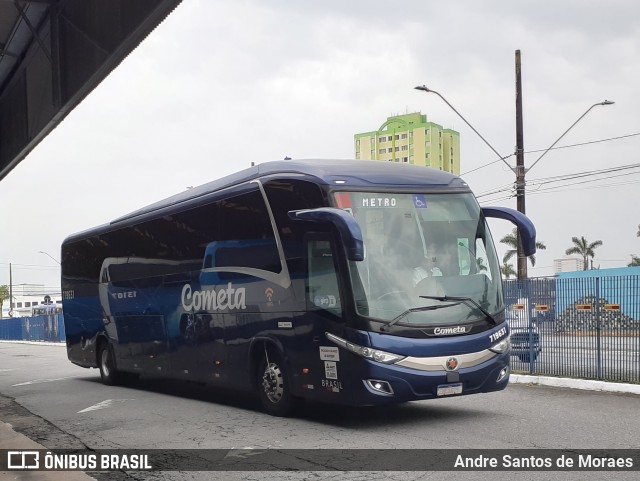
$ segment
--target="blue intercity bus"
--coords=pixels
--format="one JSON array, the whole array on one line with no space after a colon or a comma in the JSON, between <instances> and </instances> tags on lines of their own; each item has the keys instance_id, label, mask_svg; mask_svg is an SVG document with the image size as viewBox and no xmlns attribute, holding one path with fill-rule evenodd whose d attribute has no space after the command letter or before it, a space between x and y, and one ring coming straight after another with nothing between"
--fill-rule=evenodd
<instances>
[{"instance_id":1,"label":"blue intercity bus","mask_svg":"<svg viewBox=\"0 0 640 481\"><path fill-rule=\"evenodd\" d=\"M535 229L527 217L509 208L481 208L468 186L460 177L429 168L384 162L308 160L265 163L181 193L100 226L68 237L62 245L62 290L68 357L76 365L99 368L103 383L110 385L140 375L189 380L257 393L267 413L286 416L301 399L353 405L373 405L504 390L509 380L510 344L499 265L486 217L496 217L512 221L520 230L525 256L535 252Z\"/></svg>"}]
</instances>

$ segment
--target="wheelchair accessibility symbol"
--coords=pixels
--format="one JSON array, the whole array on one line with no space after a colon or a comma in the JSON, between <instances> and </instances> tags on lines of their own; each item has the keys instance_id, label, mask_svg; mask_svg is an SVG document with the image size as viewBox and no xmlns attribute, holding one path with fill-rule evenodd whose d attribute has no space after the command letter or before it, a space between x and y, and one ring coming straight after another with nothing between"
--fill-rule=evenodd
<instances>
[{"instance_id":1,"label":"wheelchair accessibility symbol","mask_svg":"<svg viewBox=\"0 0 640 481\"><path fill-rule=\"evenodd\" d=\"M413 199L414 207L419 208L427 208L427 203L424 195L419 195L415 194L417 195L413 195Z\"/></svg>"}]
</instances>

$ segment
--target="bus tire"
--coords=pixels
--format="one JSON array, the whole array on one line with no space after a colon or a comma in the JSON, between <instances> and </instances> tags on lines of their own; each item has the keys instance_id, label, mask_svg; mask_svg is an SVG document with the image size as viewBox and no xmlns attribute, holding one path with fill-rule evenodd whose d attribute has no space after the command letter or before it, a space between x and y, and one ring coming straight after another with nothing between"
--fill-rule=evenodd
<instances>
[{"instance_id":1,"label":"bus tire","mask_svg":"<svg viewBox=\"0 0 640 481\"><path fill-rule=\"evenodd\" d=\"M98 366L103 384L111 386L120 384L122 380L122 375L115 367L115 361L112 347L106 340L100 343L98 350Z\"/></svg>"},{"instance_id":2,"label":"bus tire","mask_svg":"<svg viewBox=\"0 0 640 481\"><path fill-rule=\"evenodd\" d=\"M298 399L291 394L285 365L281 357L272 351L268 354L269 360L268 364L266 356L263 356L258 364L257 377L257 385L258 393L263 409L270 415L281 417L285 417L291 414L298 403Z\"/></svg>"}]
</instances>

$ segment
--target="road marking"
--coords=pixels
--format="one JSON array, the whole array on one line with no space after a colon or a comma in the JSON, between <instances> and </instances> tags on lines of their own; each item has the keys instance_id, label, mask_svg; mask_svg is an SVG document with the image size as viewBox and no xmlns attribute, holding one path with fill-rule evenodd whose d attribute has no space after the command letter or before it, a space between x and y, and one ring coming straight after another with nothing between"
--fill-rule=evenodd
<instances>
[{"instance_id":1,"label":"road marking","mask_svg":"<svg viewBox=\"0 0 640 481\"><path fill-rule=\"evenodd\" d=\"M14 371L17 369L0 369L0 372L7 372Z\"/></svg>"},{"instance_id":2,"label":"road marking","mask_svg":"<svg viewBox=\"0 0 640 481\"><path fill-rule=\"evenodd\" d=\"M44 383L48 382L52 382L69 379L73 379L73 377L63 377L61 378L43 379L39 379L31 381L15 384L11 386L13 387L22 386L36 384Z\"/></svg>"},{"instance_id":3,"label":"road marking","mask_svg":"<svg viewBox=\"0 0 640 481\"><path fill-rule=\"evenodd\" d=\"M263 450L255 450L251 447L246 447L244 448L233 448L228 451L224 458L224 459L231 458L247 459L251 456L259 455L267 452Z\"/></svg>"},{"instance_id":4,"label":"road marking","mask_svg":"<svg viewBox=\"0 0 640 481\"><path fill-rule=\"evenodd\" d=\"M78 413L83 413L103 409L111 407L116 403L121 403L127 401L131 401L134 399L117 399L113 400L109 399L86 408L82 410L78 411Z\"/></svg>"}]
</instances>

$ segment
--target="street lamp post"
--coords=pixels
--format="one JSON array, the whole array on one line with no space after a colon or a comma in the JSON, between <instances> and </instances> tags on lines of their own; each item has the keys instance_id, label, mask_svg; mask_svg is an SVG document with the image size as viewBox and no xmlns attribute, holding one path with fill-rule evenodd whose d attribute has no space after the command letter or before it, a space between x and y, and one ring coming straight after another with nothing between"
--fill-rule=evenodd
<instances>
[{"instance_id":1,"label":"street lamp post","mask_svg":"<svg viewBox=\"0 0 640 481\"><path fill-rule=\"evenodd\" d=\"M557 139L542 153L526 171L528 172L555 146L562 138L596 106L602 106L611 105L615 103L614 101L604 100L604 101L596 103L591 106Z\"/></svg>"},{"instance_id":2,"label":"street lamp post","mask_svg":"<svg viewBox=\"0 0 640 481\"><path fill-rule=\"evenodd\" d=\"M595 107L600 105L604 106L614 104L615 102L607 100L593 104L559 137L539 156L529 168L524 168L524 152L523 147L519 141L515 156L521 158L514 169L505 159L510 156L501 156L497 151L439 92L422 85L414 89L438 95L485 143L510 169L516 176L516 189L518 201L517 208L521 213L525 214L525 175L576 125ZM523 257L523 263L519 258L518 267L518 279L522 279L527 277L527 271L526 258ZM522 129L517 127L517 140L521 138ZM518 89L518 97L517 101L521 101L521 93ZM518 125L520 125L521 120L521 116L517 115L519 120Z\"/></svg>"},{"instance_id":3,"label":"street lamp post","mask_svg":"<svg viewBox=\"0 0 640 481\"><path fill-rule=\"evenodd\" d=\"M46 252L44 251L39 251L37 252L43 254L47 256L57 263L59 265L61 265L61 263L56 259L52 256Z\"/></svg>"},{"instance_id":4,"label":"street lamp post","mask_svg":"<svg viewBox=\"0 0 640 481\"><path fill-rule=\"evenodd\" d=\"M511 156L501 156L497 151L463 116L438 92L423 85L414 87L414 89L436 94L469 126L502 161L504 161L511 171L517 174L517 169L510 165L505 159ZM523 179L525 173L528 173L558 142L579 122L596 106L603 106L615 104L615 101L606 100L596 103L591 106L559 137L539 156L529 168L523 169Z\"/></svg>"},{"instance_id":5,"label":"street lamp post","mask_svg":"<svg viewBox=\"0 0 640 481\"><path fill-rule=\"evenodd\" d=\"M526 185L525 176L572 128L576 125L595 107L601 105L613 105L614 101L604 100L603 102L599 102L592 105L542 153L533 163L529 168L525 168L524 163L524 159L520 157L520 153L523 157L523 148L520 142L522 137L521 112L519 116L520 122L518 127L519 135L517 135L518 145L518 170L516 176L517 206L518 211L525 213L525 191ZM523 253L519 241L518 244L518 279L527 279L527 260ZM517 97L521 100L521 94Z\"/></svg>"},{"instance_id":6,"label":"street lamp post","mask_svg":"<svg viewBox=\"0 0 640 481\"><path fill-rule=\"evenodd\" d=\"M422 91L429 93L433 93L437 95L459 116L484 142L498 157L501 160L514 172L515 172L514 168L505 160L508 157L502 156L497 151L462 115L458 110L457 110L438 92L423 85L414 87L414 89Z\"/></svg>"}]
</instances>

